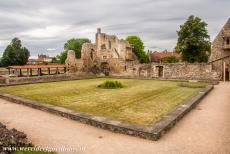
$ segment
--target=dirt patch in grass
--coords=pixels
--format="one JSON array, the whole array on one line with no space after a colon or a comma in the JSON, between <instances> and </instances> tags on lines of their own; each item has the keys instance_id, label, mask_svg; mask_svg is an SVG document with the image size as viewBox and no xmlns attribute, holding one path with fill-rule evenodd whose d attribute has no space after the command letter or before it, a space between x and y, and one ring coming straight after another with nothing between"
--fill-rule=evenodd
<instances>
[{"instance_id":1,"label":"dirt patch in grass","mask_svg":"<svg viewBox=\"0 0 230 154\"><path fill-rule=\"evenodd\" d=\"M199 88L183 87L179 86L178 82L168 81L145 80L127 79L115 79L127 86L123 88L117 89L107 89L99 88L96 86L108 80L105 78L98 79L82 80L56 82L25 85L6 87L0 87L0 93L6 93L37 101L62 107L99 116L104 116L136 124L142 124L147 125L152 123L159 119L170 111L172 111L177 105L181 104L186 100L197 94L199 92Z\"/></svg>"}]
</instances>

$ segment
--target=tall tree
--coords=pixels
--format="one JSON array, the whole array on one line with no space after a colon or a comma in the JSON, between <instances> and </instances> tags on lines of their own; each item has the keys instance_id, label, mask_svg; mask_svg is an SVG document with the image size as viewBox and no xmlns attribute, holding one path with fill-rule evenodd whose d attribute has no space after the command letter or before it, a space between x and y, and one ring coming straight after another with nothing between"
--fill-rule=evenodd
<instances>
[{"instance_id":1,"label":"tall tree","mask_svg":"<svg viewBox=\"0 0 230 154\"><path fill-rule=\"evenodd\" d=\"M63 63L65 63L65 61L67 57L67 51L70 50L71 50L75 51L76 58L81 58L81 49L83 44L86 43L90 43L90 40L86 38L73 38L69 40L64 44L64 51L61 53L59 59L60 57L60 62Z\"/></svg>"},{"instance_id":2,"label":"tall tree","mask_svg":"<svg viewBox=\"0 0 230 154\"><path fill-rule=\"evenodd\" d=\"M207 23L203 21L198 17L191 15L183 25L181 25L179 31L177 31L178 37L177 45L175 49L176 49L177 52L182 52L182 59L185 61L193 63L196 62L207 62L208 60L208 56L210 55L211 47L210 36L208 35L207 24Z\"/></svg>"},{"instance_id":3,"label":"tall tree","mask_svg":"<svg viewBox=\"0 0 230 154\"><path fill-rule=\"evenodd\" d=\"M11 43L7 46L4 52L1 60L1 64L4 66L17 65L25 65L27 62L29 58L30 54L29 50L21 45L21 40L17 39L19 38L16 38L12 39Z\"/></svg>"},{"instance_id":4,"label":"tall tree","mask_svg":"<svg viewBox=\"0 0 230 154\"><path fill-rule=\"evenodd\" d=\"M145 51L144 50L144 44L142 40L141 41L140 37L136 36L129 36L125 39L133 46L133 51L138 58L141 63L146 63L148 61L148 57Z\"/></svg>"}]
</instances>

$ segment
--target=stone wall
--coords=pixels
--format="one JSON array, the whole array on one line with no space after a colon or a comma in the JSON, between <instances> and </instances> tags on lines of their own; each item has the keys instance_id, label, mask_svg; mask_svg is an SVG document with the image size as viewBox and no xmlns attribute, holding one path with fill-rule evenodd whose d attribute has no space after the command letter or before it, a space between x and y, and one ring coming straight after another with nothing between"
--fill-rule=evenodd
<instances>
[{"instance_id":1,"label":"stone wall","mask_svg":"<svg viewBox=\"0 0 230 154\"><path fill-rule=\"evenodd\" d=\"M69 73L82 72L83 68L83 60L81 59L76 59L75 54L76 53L72 50L69 50L67 53L67 58L65 62L65 63L67 70Z\"/></svg>"},{"instance_id":2,"label":"stone wall","mask_svg":"<svg viewBox=\"0 0 230 154\"><path fill-rule=\"evenodd\" d=\"M170 79L193 80L220 80L222 75L212 69L212 65L210 64L191 64L185 63L165 64L152 63L150 64L133 64L127 65L127 70L120 74L111 74L114 76L124 77L145 78L151 78Z\"/></svg>"},{"instance_id":3,"label":"stone wall","mask_svg":"<svg viewBox=\"0 0 230 154\"><path fill-rule=\"evenodd\" d=\"M6 82L6 78L2 77L0 77L0 84L5 84Z\"/></svg>"},{"instance_id":4,"label":"stone wall","mask_svg":"<svg viewBox=\"0 0 230 154\"><path fill-rule=\"evenodd\" d=\"M209 59L210 62L213 66L213 70L217 71L218 72L222 75L224 71L229 74L230 77L230 43L228 41L230 38L230 18L221 30L214 40L212 44L212 50L211 55ZM223 70L223 65L224 61L226 64L226 69L228 70ZM228 55L229 57L227 57Z\"/></svg>"},{"instance_id":5,"label":"stone wall","mask_svg":"<svg viewBox=\"0 0 230 154\"><path fill-rule=\"evenodd\" d=\"M76 75L72 74L56 75L49 76L45 76L29 77L22 77L6 78L2 79L2 85L17 85L24 84L39 83L48 82L65 81L71 80L86 79L94 78L97 76L90 74L82 74L84 73Z\"/></svg>"}]
</instances>

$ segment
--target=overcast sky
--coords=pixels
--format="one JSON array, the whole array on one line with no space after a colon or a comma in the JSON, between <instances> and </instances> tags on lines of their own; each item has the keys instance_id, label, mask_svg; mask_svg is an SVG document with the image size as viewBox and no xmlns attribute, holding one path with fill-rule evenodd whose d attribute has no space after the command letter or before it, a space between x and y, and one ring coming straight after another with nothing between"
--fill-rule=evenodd
<instances>
[{"instance_id":1,"label":"overcast sky","mask_svg":"<svg viewBox=\"0 0 230 154\"><path fill-rule=\"evenodd\" d=\"M53 56L61 52L65 41L74 37L85 37L91 39L93 43L97 27L101 27L103 32L116 35L120 38L124 38L128 35L139 35L143 40L147 49L161 51L165 49L172 50L175 46L177 38L176 32L181 24L183 24L189 15L193 15L198 16L208 23L208 28L212 41L221 28L230 17L230 0L143 0L62 0L0 0L0 55L2 53L13 37L19 37L22 41L23 46L26 46L30 51L32 56L35 56L39 53L47 54Z\"/></svg>"}]
</instances>

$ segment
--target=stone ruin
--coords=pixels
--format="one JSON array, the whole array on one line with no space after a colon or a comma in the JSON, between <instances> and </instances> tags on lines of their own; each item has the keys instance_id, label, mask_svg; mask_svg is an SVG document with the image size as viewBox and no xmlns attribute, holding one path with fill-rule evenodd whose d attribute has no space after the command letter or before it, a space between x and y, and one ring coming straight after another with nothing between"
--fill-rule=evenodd
<instances>
[{"instance_id":1,"label":"stone ruin","mask_svg":"<svg viewBox=\"0 0 230 154\"><path fill-rule=\"evenodd\" d=\"M212 50L211 55L209 59L209 62L212 64L213 70L217 71L220 75L221 73L221 78L226 80L230 80L230 17L229 19L225 25L223 27L219 33L214 40L212 44Z\"/></svg>"},{"instance_id":2,"label":"stone ruin","mask_svg":"<svg viewBox=\"0 0 230 154\"><path fill-rule=\"evenodd\" d=\"M197 80L220 80L221 76L219 72L214 71L211 64L204 63L200 64L177 63L173 64L151 63L144 64L140 64L136 56L132 51L132 45L128 42L122 39L118 39L115 35L108 35L104 33L101 33L101 29L99 28L96 34L96 43L87 43L83 44L81 52L81 58L76 60L74 51L68 51L68 55L66 61L66 65L68 73L87 74L93 74L97 76L110 76L138 78L151 78L174 79Z\"/></svg>"},{"instance_id":3,"label":"stone ruin","mask_svg":"<svg viewBox=\"0 0 230 154\"><path fill-rule=\"evenodd\" d=\"M132 51L132 46L126 41L122 39L118 39L116 36L112 35L108 35L104 33L101 33L101 29L99 28L96 34L96 44L88 43L83 44L81 52L81 59L77 59L73 56L74 52L69 50L66 62L67 71L71 73L80 73L82 72L87 73L102 74L106 75L113 74L119 74L125 71L125 70L130 63L138 63L138 61L135 55Z\"/></svg>"},{"instance_id":4,"label":"stone ruin","mask_svg":"<svg viewBox=\"0 0 230 154\"><path fill-rule=\"evenodd\" d=\"M82 70L83 65L82 60L76 59L75 54L75 52L73 50L69 50L67 53L67 58L65 62L67 69L68 72L71 73L81 72Z\"/></svg>"}]
</instances>

